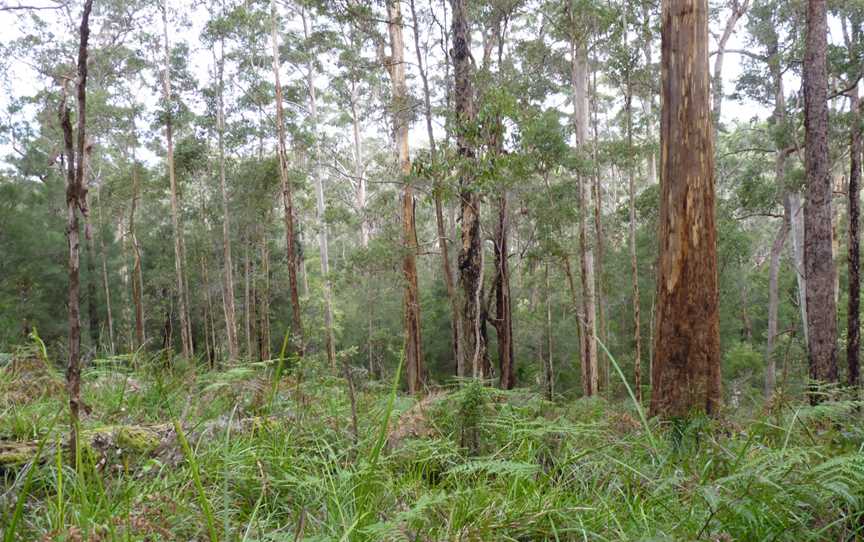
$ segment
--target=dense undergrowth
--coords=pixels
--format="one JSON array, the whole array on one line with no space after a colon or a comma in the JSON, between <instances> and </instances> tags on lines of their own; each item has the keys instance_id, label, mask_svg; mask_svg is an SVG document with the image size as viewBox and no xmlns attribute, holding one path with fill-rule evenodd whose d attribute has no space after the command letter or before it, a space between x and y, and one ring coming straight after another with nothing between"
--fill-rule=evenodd
<instances>
[{"instance_id":1,"label":"dense undergrowth","mask_svg":"<svg viewBox=\"0 0 864 542\"><path fill-rule=\"evenodd\" d=\"M354 440L344 382L319 369L318 360L289 363L276 387L271 364L248 364L212 371L177 362L168 367L159 359L120 359L93 364L84 373L84 399L90 410L82 422L87 439L78 471L67 463L59 440L65 438L64 398L60 374L38 363L39 352L29 352L29 361L0 369L0 459L0 518L5 540L796 540L854 540L864 538L864 422L855 402L834 401L814 408L782 396L748 414L731 412L719 421L699 419L669 424L644 423L632 403L589 400L546 402L530 389L506 392L472 383L436 390L420 402L391 391L391 383L358 383L359 435Z\"/></svg>"}]
</instances>

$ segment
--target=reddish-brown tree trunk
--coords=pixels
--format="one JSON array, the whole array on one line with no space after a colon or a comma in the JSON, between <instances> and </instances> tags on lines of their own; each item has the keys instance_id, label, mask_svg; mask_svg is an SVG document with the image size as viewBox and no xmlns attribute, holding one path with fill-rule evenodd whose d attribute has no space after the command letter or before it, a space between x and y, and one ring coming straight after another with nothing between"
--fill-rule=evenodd
<instances>
[{"instance_id":1,"label":"reddish-brown tree trunk","mask_svg":"<svg viewBox=\"0 0 864 542\"><path fill-rule=\"evenodd\" d=\"M403 248L402 269L405 282L403 307L404 315L405 362L409 393L414 394L422 393L423 377L423 361L421 345L421 327L416 255L418 249L416 236L414 195L411 180L411 163L409 153L409 135L410 107L408 103L404 57L404 45L400 5L397 0L387 0L388 25L391 53L390 64L386 66L392 83L392 97L393 117L400 174L402 178L403 186L401 201L402 236Z\"/></svg>"},{"instance_id":2,"label":"reddish-brown tree trunk","mask_svg":"<svg viewBox=\"0 0 864 542\"><path fill-rule=\"evenodd\" d=\"M470 134L470 124L474 122L473 68L471 52L471 41L467 2L463 0L451 0L452 14L452 45L451 54L454 70L454 101L456 121L456 139L458 155L461 161L459 187L462 246L458 258L459 280L462 310L462 352L466 366L470 360L473 376L479 378L487 376L483 374L484 359L486 359L486 345L482 331L481 301L483 284L482 267L482 242L480 228L480 196L475 186L470 164L475 158L474 142ZM467 368L463 366L459 376L466 376Z\"/></svg>"},{"instance_id":3,"label":"reddish-brown tree trunk","mask_svg":"<svg viewBox=\"0 0 864 542\"><path fill-rule=\"evenodd\" d=\"M717 414L721 400L719 325L719 302L715 219L714 148L708 65L708 0L662 0L662 33L661 188L656 330L652 384L651 413L667 417L686 416L698 411Z\"/></svg>"},{"instance_id":4,"label":"reddish-brown tree trunk","mask_svg":"<svg viewBox=\"0 0 864 542\"><path fill-rule=\"evenodd\" d=\"M827 0L808 0L807 31L803 76L805 131L806 136L805 165L807 177L807 203L804 209L805 234L804 245L804 262L806 282L807 324L809 332L809 355L810 379L815 382L837 382L837 343L836 304L834 292L835 268L833 257L831 200L832 192L828 146L827 61ZM820 395L813 392L810 397L812 402L819 402Z\"/></svg>"}]
</instances>

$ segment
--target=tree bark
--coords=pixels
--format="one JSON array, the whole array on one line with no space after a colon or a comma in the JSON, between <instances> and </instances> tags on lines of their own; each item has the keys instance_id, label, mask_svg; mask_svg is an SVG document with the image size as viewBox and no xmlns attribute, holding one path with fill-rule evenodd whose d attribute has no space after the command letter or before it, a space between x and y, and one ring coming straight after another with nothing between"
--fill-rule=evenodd
<instances>
[{"instance_id":1,"label":"tree bark","mask_svg":"<svg viewBox=\"0 0 864 542\"><path fill-rule=\"evenodd\" d=\"M579 189L579 229L582 299L581 324L582 328L581 339L582 382L583 394L589 397L598 393L599 381L597 353L596 292L595 288L593 240L587 229L588 212L591 207L591 197L590 176L580 173L578 177ZM585 149L587 144L589 116L588 91L588 70L587 47L584 43L578 43L575 38L571 40L571 86L574 104L574 115L575 141L577 149Z\"/></svg>"},{"instance_id":2,"label":"tree bark","mask_svg":"<svg viewBox=\"0 0 864 542\"><path fill-rule=\"evenodd\" d=\"M446 227L443 212L441 180L435 167L438 159L436 142L433 128L431 100L431 95L427 72L422 57L419 36L419 24L414 0L409 0L412 17L414 38L418 69L422 83L424 102L424 113L430 148L430 153L434 178L432 195L434 204L438 242L441 253L441 260L447 295L451 313L451 329L453 354L458 374L461 374L458 367L464 367L464 354L461 349L462 343L462 327L454 279L449 256L449 240L446 234Z\"/></svg>"},{"instance_id":3,"label":"tree bark","mask_svg":"<svg viewBox=\"0 0 864 542\"><path fill-rule=\"evenodd\" d=\"M661 184L657 308L652 386L651 413L665 417L679 417L702 411L714 416L718 413L721 401L719 326L719 302L715 216L714 147L709 84L708 55L708 0L662 0L662 33Z\"/></svg>"},{"instance_id":4,"label":"tree bark","mask_svg":"<svg viewBox=\"0 0 864 542\"><path fill-rule=\"evenodd\" d=\"M296 237L295 233L293 199L293 191L288 173L287 153L282 88L280 81L280 67L277 25L277 16L275 0L271 0L271 40L275 89L277 135L277 152L280 176L286 241L286 264L288 268L289 280L289 294L291 302L292 318L292 344L298 354L302 356L304 349L303 331L298 289L298 261L295 244Z\"/></svg>"},{"instance_id":5,"label":"tree bark","mask_svg":"<svg viewBox=\"0 0 864 542\"><path fill-rule=\"evenodd\" d=\"M77 456L79 429L79 413L81 404L80 391L80 243L79 212L86 218L88 212L87 203L87 191L84 181L84 167L83 160L86 136L86 91L88 68L89 19L92 7L92 0L85 0L80 27L77 67L77 142L73 142L73 133L65 86L64 85L59 111L59 119L63 131L66 166L66 192L69 288L68 293L69 350L66 373L66 385L69 398L70 420L70 447L73 463L77 467L80 461Z\"/></svg>"},{"instance_id":6,"label":"tree bark","mask_svg":"<svg viewBox=\"0 0 864 542\"><path fill-rule=\"evenodd\" d=\"M390 63L387 67L392 83L392 102L396 144L398 153L399 168L403 184L401 220L402 219L403 250L402 267L405 281L403 308L404 314L405 362L409 393L414 394L422 393L423 382L423 364L418 279L417 275L416 254L418 250L415 221L415 205L411 178L411 164L408 146L410 113L406 82L404 55L404 43L402 29L402 18L399 0L387 0L388 28L391 52Z\"/></svg>"},{"instance_id":7,"label":"tree bark","mask_svg":"<svg viewBox=\"0 0 864 542\"><path fill-rule=\"evenodd\" d=\"M860 367L859 359L860 355L860 189L862 150L863 150L861 128L860 101L856 84L855 88L850 94L850 110L852 114L852 121L850 133L850 172L848 192L849 233L848 250L848 321L847 332L848 338L847 347L848 385L853 387L858 386Z\"/></svg>"},{"instance_id":8,"label":"tree bark","mask_svg":"<svg viewBox=\"0 0 864 542\"><path fill-rule=\"evenodd\" d=\"M509 219L508 196L506 190L502 188L502 192L498 199L498 218L495 230L495 257L496 277L494 286L496 299L496 305L494 325L496 329L499 361L499 384L502 389L512 389L516 386L512 317L512 307L510 283L508 229L509 231Z\"/></svg>"},{"instance_id":9,"label":"tree bark","mask_svg":"<svg viewBox=\"0 0 864 542\"><path fill-rule=\"evenodd\" d=\"M225 61L224 46L224 36L220 40L220 56L218 64L218 115L217 122L218 144L219 174L222 202L223 219L222 224L222 243L224 288L225 296L224 312L229 356L229 360L237 360L239 356L239 348L236 319L236 309L234 289L233 266L230 233L230 206L226 181L224 140L225 124L224 91L224 65Z\"/></svg>"},{"instance_id":10,"label":"tree bark","mask_svg":"<svg viewBox=\"0 0 864 542\"><path fill-rule=\"evenodd\" d=\"M458 376L466 376L467 364L470 359L473 377L483 378L483 361L486 357L486 346L481 329L481 302L483 285L482 266L482 243L480 227L480 209L481 199L475 185L470 165L475 159L475 144L470 133L475 117L473 82L474 78L471 51L471 41L467 2L463 0L451 0L452 13L452 45L451 54L454 70L454 102L456 122L456 135L457 151L461 162L459 185L462 246L458 258L459 280L462 311L462 350L465 361Z\"/></svg>"},{"instance_id":11,"label":"tree bark","mask_svg":"<svg viewBox=\"0 0 864 542\"><path fill-rule=\"evenodd\" d=\"M163 0L162 10L165 66L162 79L163 85L163 96L167 107L165 123L165 134L167 147L166 164L168 171L171 195L171 208L174 243L174 251L176 286L179 303L179 313L181 332L182 353L185 359L191 358L194 354L189 313L187 289L185 283L183 233L180 218L178 187L174 165L173 128L171 105L170 52L168 34L167 11L167 0Z\"/></svg>"},{"instance_id":12,"label":"tree bark","mask_svg":"<svg viewBox=\"0 0 864 542\"><path fill-rule=\"evenodd\" d=\"M808 0L807 31L803 76L805 131L806 136L805 163L807 178L807 203L804 209L805 234L804 259L806 281L807 325L809 333L809 347L808 356L811 380L815 383L837 381L837 343L836 304L834 294L834 265L832 245L832 218L831 205L832 191L828 150L827 57L827 0ZM810 393L810 400L815 403L821 399L818 393Z\"/></svg>"}]
</instances>

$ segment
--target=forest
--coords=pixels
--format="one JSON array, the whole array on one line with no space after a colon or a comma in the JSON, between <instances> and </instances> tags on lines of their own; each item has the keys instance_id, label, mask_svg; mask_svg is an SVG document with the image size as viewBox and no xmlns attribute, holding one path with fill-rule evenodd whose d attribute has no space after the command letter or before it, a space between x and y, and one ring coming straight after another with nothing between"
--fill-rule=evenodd
<instances>
[{"instance_id":1,"label":"forest","mask_svg":"<svg viewBox=\"0 0 864 542\"><path fill-rule=\"evenodd\" d=\"M0 0L0 532L4 541L612 541L864 541L864 396L861 389L860 197L864 134L864 0Z\"/></svg>"}]
</instances>

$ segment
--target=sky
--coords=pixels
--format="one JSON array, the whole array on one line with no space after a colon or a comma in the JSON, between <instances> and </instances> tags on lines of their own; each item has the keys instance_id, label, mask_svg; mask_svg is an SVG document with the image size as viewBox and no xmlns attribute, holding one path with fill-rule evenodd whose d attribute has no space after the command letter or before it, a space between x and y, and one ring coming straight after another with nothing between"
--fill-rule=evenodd
<instances>
[{"instance_id":1,"label":"sky","mask_svg":"<svg viewBox=\"0 0 864 542\"><path fill-rule=\"evenodd\" d=\"M207 16L203 6L193 8L187 0L173 2L172 7L183 10L191 23L188 28L180 30L175 28L170 31L172 44L184 39L194 47L190 63L192 71L202 85L209 81L213 63L213 52L201 48L198 38ZM7 69L5 81L0 79L3 92L0 92L0 117L5 122L9 118L7 108L11 96L35 93L41 84L32 68L20 63L12 63ZM765 107L748 100L740 101L726 98L723 104L723 122L728 124L737 120L742 121L755 117L766 118L771 112ZM21 36L26 30L20 23L21 11L0 11L0 28L4 29L0 42L7 42ZM726 54L724 61L723 80L726 93L732 92L735 87L735 82L742 72L742 56L738 54ZM416 148L426 146L427 140L424 123L418 121L412 128L412 142ZM738 30L730 39L726 49L741 49L745 47L742 37L747 15L738 22ZM147 89L142 89L142 99L152 108L158 98ZM11 144L0 142L0 162L12 151ZM797 89L801 82L790 74L786 83L788 89ZM29 0L26 5L39 6L51 6L51 0ZM839 26L832 21L830 32L834 42L840 34ZM323 88L327 83L326 76L320 75L316 85ZM144 159L149 162L156 159L152 152L145 151ZM719 33L721 22L712 22L712 31ZM16 0L0 0L0 5L15 5ZM39 11L40 15L50 18L55 11ZM406 36L406 43L410 48L413 44L413 37ZM413 59L413 49L406 52L406 59ZM378 131L378 127L367 126L367 130ZM714 50L716 46L712 37L710 49ZM725 24L725 13L719 18ZM62 32L62 27L58 24L58 32Z\"/></svg>"}]
</instances>

